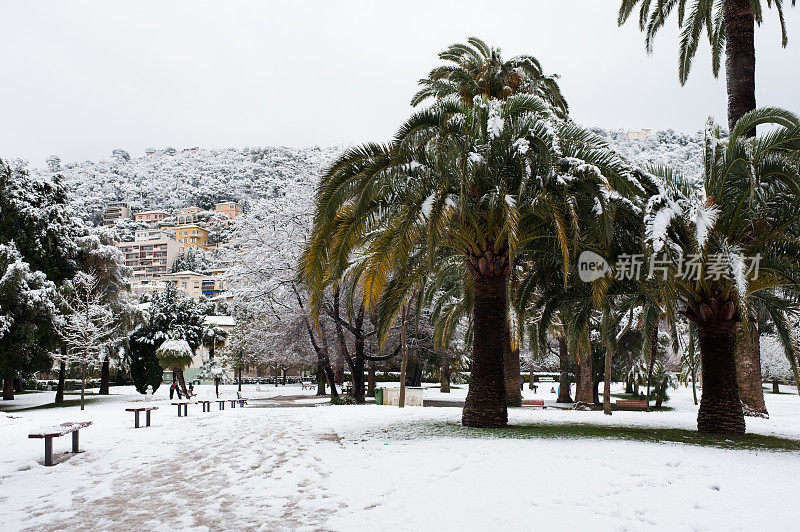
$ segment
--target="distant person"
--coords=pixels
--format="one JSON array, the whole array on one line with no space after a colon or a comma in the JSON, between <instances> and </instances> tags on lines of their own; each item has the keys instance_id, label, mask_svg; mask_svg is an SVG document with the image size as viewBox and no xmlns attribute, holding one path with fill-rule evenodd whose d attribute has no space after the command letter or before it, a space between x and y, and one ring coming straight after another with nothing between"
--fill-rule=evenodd
<instances>
[{"instance_id":1,"label":"distant person","mask_svg":"<svg viewBox=\"0 0 800 532\"><path fill-rule=\"evenodd\" d=\"M645 396L643 392L640 392L639 395L639 399L641 400L645 400Z\"/></svg>"},{"instance_id":2,"label":"distant person","mask_svg":"<svg viewBox=\"0 0 800 532\"><path fill-rule=\"evenodd\" d=\"M550 393L557 393L555 388L553 387L551 387ZM560 389L560 386L559 387Z\"/></svg>"},{"instance_id":3,"label":"distant person","mask_svg":"<svg viewBox=\"0 0 800 532\"><path fill-rule=\"evenodd\" d=\"M193 384L190 383L188 387L189 397L190 397L194 396L193 389L194 391Z\"/></svg>"},{"instance_id":4,"label":"distant person","mask_svg":"<svg viewBox=\"0 0 800 532\"><path fill-rule=\"evenodd\" d=\"M534 384L532 387L534 395L535 394L537 394L538 386Z\"/></svg>"},{"instance_id":5,"label":"distant person","mask_svg":"<svg viewBox=\"0 0 800 532\"><path fill-rule=\"evenodd\" d=\"M172 400L176 391L177 391L179 400L180 398L180 391L178 390L177 383L173 382L170 387L170 395L169 393L170 400Z\"/></svg>"}]
</instances>

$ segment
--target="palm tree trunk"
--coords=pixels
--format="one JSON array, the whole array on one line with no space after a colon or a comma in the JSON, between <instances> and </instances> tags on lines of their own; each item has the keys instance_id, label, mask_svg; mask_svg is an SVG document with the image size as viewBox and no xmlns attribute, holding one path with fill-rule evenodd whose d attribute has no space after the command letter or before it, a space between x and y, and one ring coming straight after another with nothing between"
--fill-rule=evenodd
<instances>
[{"instance_id":1,"label":"palm tree trunk","mask_svg":"<svg viewBox=\"0 0 800 532\"><path fill-rule=\"evenodd\" d=\"M650 347L650 357L647 381L647 393L646 397L647 403L647 410L650 411L651 383L655 360L656 360L658 344L658 326L659 320L657 319L652 331L651 330Z\"/></svg>"},{"instance_id":2,"label":"palm tree trunk","mask_svg":"<svg viewBox=\"0 0 800 532\"><path fill-rule=\"evenodd\" d=\"M726 78L728 98L728 128L732 129L741 116L756 108L755 89L755 75L754 16L750 0L724 0L724 20L726 36ZM755 129L748 132L748 136L755 136Z\"/></svg>"},{"instance_id":3,"label":"palm tree trunk","mask_svg":"<svg viewBox=\"0 0 800 532\"><path fill-rule=\"evenodd\" d=\"M185 381L182 368L173 368L173 374L174 378L178 383L181 389L181 394L188 399L189 395L187 387Z\"/></svg>"},{"instance_id":4,"label":"palm tree trunk","mask_svg":"<svg viewBox=\"0 0 800 532\"><path fill-rule=\"evenodd\" d=\"M109 356L107 353L105 357L104 357L101 369L101 380L99 390L99 395L110 395L110 363Z\"/></svg>"},{"instance_id":5,"label":"palm tree trunk","mask_svg":"<svg viewBox=\"0 0 800 532\"><path fill-rule=\"evenodd\" d=\"M698 323L698 331L702 368L702 379L703 385L698 417L698 431L705 433L736 433L741 434L745 432L745 422L737 387L735 357L737 324L734 320L712 319Z\"/></svg>"},{"instance_id":6,"label":"palm tree trunk","mask_svg":"<svg viewBox=\"0 0 800 532\"><path fill-rule=\"evenodd\" d=\"M613 352L611 347L607 344L604 365L604 380L603 403L603 410L605 415L612 415L612 412L610 398L610 392L612 372L612 360Z\"/></svg>"},{"instance_id":7,"label":"palm tree trunk","mask_svg":"<svg viewBox=\"0 0 800 532\"><path fill-rule=\"evenodd\" d=\"M376 383L376 373L375 369L376 361L369 360L367 366L368 374L367 387L367 396L374 397L375 393Z\"/></svg>"},{"instance_id":8,"label":"palm tree trunk","mask_svg":"<svg viewBox=\"0 0 800 532\"><path fill-rule=\"evenodd\" d=\"M573 401L570 394L570 384L569 380L570 364L570 360L566 340L562 337L558 337L559 355L560 374L559 383L559 393L556 403L572 403Z\"/></svg>"},{"instance_id":9,"label":"palm tree trunk","mask_svg":"<svg viewBox=\"0 0 800 532\"><path fill-rule=\"evenodd\" d=\"M760 337L757 321L751 324L749 341L742 325L738 327L736 350L736 358L737 380L740 398L742 402L745 415L756 417L769 417L764 398L762 383L760 352Z\"/></svg>"},{"instance_id":10,"label":"palm tree trunk","mask_svg":"<svg viewBox=\"0 0 800 532\"><path fill-rule=\"evenodd\" d=\"M238 384L238 391L241 392L242 390L242 368L241 365L238 369L238 380L237 378Z\"/></svg>"},{"instance_id":11,"label":"palm tree trunk","mask_svg":"<svg viewBox=\"0 0 800 532\"><path fill-rule=\"evenodd\" d=\"M594 387L593 378L592 357L591 348L585 350L586 352L580 354L579 375L579 381L576 390L576 395L575 402L590 405L594 404Z\"/></svg>"},{"instance_id":12,"label":"palm tree trunk","mask_svg":"<svg viewBox=\"0 0 800 532\"><path fill-rule=\"evenodd\" d=\"M66 376L66 363L63 359L59 365L59 375L56 393L54 403L59 404L64 403L65 374ZM62 352L66 351L62 346Z\"/></svg>"},{"instance_id":13,"label":"palm tree trunk","mask_svg":"<svg viewBox=\"0 0 800 532\"><path fill-rule=\"evenodd\" d=\"M474 288L474 304L473 325L474 331L472 369L468 392L462 414L462 422L463 426L482 427L501 427L507 424L507 414L504 373L503 368L503 331L506 325L506 275L499 275L490 277L474 275L475 279Z\"/></svg>"},{"instance_id":14,"label":"palm tree trunk","mask_svg":"<svg viewBox=\"0 0 800 532\"><path fill-rule=\"evenodd\" d=\"M520 358L518 349L512 349L511 344L510 330L507 323L503 331L503 364L505 379L506 402L508 406L521 406L522 399L520 381Z\"/></svg>"}]
</instances>

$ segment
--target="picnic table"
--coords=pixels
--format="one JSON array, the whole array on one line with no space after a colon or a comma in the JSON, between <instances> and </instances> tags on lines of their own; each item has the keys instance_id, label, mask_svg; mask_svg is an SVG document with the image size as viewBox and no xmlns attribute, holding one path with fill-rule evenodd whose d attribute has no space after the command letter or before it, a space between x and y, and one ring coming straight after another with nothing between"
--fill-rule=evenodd
<instances>
[{"instance_id":1,"label":"picnic table","mask_svg":"<svg viewBox=\"0 0 800 532\"><path fill-rule=\"evenodd\" d=\"M201 404L202 410L204 412L210 412L211 410L210 404L211 400L197 400L196 402L200 404Z\"/></svg>"},{"instance_id":2,"label":"picnic table","mask_svg":"<svg viewBox=\"0 0 800 532\"><path fill-rule=\"evenodd\" d=\"M84 421L82 422L66 422L54 427L43 428L38 431L29 433L29 438L37 438L45 440L45 466L52 466L52 438L59 437L67 434L72 433L72 453L79 453L79 430L91 425L92 421Z\"/></svg>"},{"instance_id":3,"label":"picnic table","mask_svg":"<svg viewBox=\"0 0 800 532\"><path fill-rule=\"evenodd\" d=\"M223 399L221 400L216 400L217 404L218 402L219 410L224 410L225 406L225 400Z\"/></svg>"},{"instance_id":4,"label":"picnic table","mask_svg":"<svg viewBox=\"0 0 800 532\"><path fill-rule=\"evenodd\" d=\"M145 423L145 427L151 426L151 411L159 408L156 406L152 406L148 407L134 407L126 408L125 411L134 412L135 420L135 428L140 428L140 412L144 411L146 418Z\"/></svg>"},{"instance_id":5,"label":"picnic table","mask_svg":"<svg viewBox=\"0 0 800 532\"><path fill-rule=\"evenodd\" d=\"M170 403L173 405L177 405L178 411L178 417L187 416L188 416L188 410L187 408L190 401L176 401L178 402L174 402Z\"/></svg>"}]
</instances>

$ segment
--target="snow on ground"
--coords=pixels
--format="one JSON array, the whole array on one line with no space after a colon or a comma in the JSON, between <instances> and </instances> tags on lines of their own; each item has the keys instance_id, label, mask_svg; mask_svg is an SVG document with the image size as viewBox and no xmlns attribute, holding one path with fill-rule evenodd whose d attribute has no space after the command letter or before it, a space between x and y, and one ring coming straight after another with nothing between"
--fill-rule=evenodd
<instances>
[{"instance_id":1,"label":"snow on ground","mask_svg":"<svg viewBox=\"0 0 800 532\"><path fill-rule=\"evenodd\" d=\"M785 495L796 491L800 471L800 454L791 452L732 450L681 444L581 438L502 438L491 432L459 429L460 409L314 405L313 392L296 387L249 386L243 394L270 408L240 408L202 413L198 405L190 405L188 418L178 418L163 386L149 403L159 406L150 428L133 429L133 417L124 407L147 402L130 388L112 389L117 394L88 405L83 413L77 408L12 410L0 401L0 429L5 444L0 459L0 530L188 530L252 529L365 530L469 530L564 527L600 530L712 530L793 529L798 514ZM696 413L689 390L672 390L671 412L616 412L611 418L600 413L550 409L511 409L511 424L582 422L626 426L646 426L694 429ZM788 394L766 396L772 419L747 419L749 432L800 438L800 396ZM86 419L95 424L81 432L82 453L69 456L70 436L54 439L57 465L42 466L43 441L26 438L30 431L41 426ZM23 395L12 408L23 408L51 400L52 392ZM446 394L425 390L426 399L464 399L465 387ZM536 395L526 389L526 397L544 398L549 405L556 399L545 382ZM213 398L211 386L196 389L201 398ZM234 397L236 388L224 387L224 396Z\"/></svg>"}]
</instances>

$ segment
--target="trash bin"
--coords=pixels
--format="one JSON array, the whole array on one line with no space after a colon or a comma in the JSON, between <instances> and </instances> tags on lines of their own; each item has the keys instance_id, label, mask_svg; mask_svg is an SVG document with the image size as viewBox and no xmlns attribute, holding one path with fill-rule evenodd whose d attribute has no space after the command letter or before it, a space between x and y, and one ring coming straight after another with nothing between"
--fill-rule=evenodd
<instances>
[{"instance_id":1,"label":"trash bin","mask_svg":"<svg viewBox=\"0 0 800 532\"><path fill-rule=\"evenodd\" d=\"M383 388L375 388L375 403L378 405L383 405Z\"/></svg>"}]
</instances>

